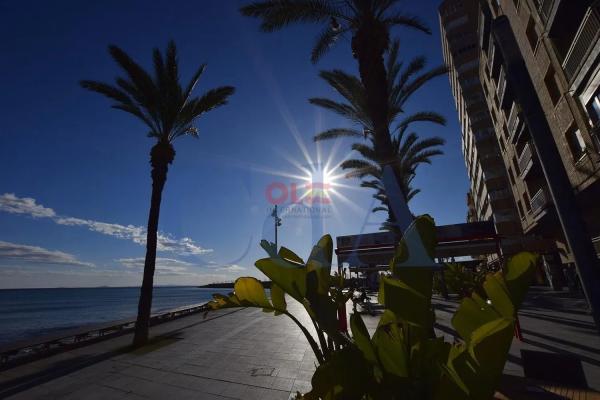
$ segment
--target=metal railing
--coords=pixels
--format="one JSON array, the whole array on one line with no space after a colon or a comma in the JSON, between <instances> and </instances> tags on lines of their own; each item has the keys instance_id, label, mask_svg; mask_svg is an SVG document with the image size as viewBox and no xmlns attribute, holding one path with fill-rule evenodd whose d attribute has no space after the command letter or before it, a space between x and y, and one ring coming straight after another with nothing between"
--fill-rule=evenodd
<instances>
[{"instance_id":1,"label":"metal railing","mask_svg":"<svg viewBox=\"0 0 600 400\"><path fill-rule=\"evenodd\" d=\"M509 138L512 140L516 133L521 122L519 105L513 101L509 115L507 123L507 127L509 132Z\"/></svg>"},{"instance_id":2,"label":"metal railing","mask_svg":"<svg viewBox=\"0 0 600 400\"><path fill-rule=\"evenodd\" d=\"M498 78L498 83L496 89L496 91L500 104L503 104L507 86L506 78L504 70L503 66L502 68L501 66Z\"/></svg>"},{"instance_id":3,"label":"metal railing","mask_svg":"<svg viewBox=\"0 0 600 400\"><path fill-rule=\"evenodd\" d=\"M63 333L59 335L47 336L35 339L0 346L0 371L4 368L41 358L102 340L122 335L133 331L136 319L127 319L90 326L86 326ZM154 325L173 320L191 314L209 311L207 303L185 306L151 315L150 324Z\"/></svg>"},{"instance_id":4,"label":"metal railing","mask_svg":"<svg viewBox=\"0 0 600 400\"><path fill-rule=\"evenodd\" d=\"M538 11L538 12L544 23L547 23L551 13L554 3L555 0L536 0Z\"/></svg>"},{"instance_id":5,"label":"metal railing","mask_svg":"<svg viewBox=\"0 0 600 400\"><path fill-rule=\"evenodd\" d=\"M527 170L528 165L532 159L532 153L531 148L529 143L526 143L520 155L519 156L518 162L519 170L521 174L524 174Z\"/></svg>"},{"instance_id":6,"label":"metal railing","mask_svg":"<svg viewBox=\"0 0 600 400\"><path fill-rule=\"evenodd\" d=\"M548 203L548 199L545 190L541 187L532 198L530 202L531 206L531 212L532 214L536 214L543 210L546 206Z\"/></svg>"},{"instance_id":7,"label":"metal railing","mask_svg":"<svg viewBox=\"0 0 600 400\"><path fill-rule=\"evenodd\" d=\"M597 43L600 38L600 2L595 2L587 11L582 21L565 58L562 66L568 79L571 80L577 74L590 50Z\"/></svg>"}]
</instances>

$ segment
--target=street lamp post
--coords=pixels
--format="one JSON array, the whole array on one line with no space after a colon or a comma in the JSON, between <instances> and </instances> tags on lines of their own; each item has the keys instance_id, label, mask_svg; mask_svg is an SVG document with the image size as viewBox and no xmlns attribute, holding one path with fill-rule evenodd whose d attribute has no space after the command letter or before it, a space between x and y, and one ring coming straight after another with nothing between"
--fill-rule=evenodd
<instances>
[{"instance_id":1,"label":"street lamp post","mask_svg":"<svg viewBox=\"0 0 600 400\"><path fill-rule=\"evenodd\" d=\"M282 220L278 215L278 207L276 204L271 215L274 219L275 237L275 244L276 250L278 247L278 227L281 226Z\"/></svg>"}]
</instances>

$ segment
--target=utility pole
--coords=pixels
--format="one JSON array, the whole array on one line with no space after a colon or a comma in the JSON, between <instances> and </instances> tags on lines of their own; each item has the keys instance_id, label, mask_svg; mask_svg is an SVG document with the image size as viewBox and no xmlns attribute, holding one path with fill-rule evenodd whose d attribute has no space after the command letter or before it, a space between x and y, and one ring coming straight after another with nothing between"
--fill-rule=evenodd
<instances>
[{"instance_id":1,"label":"utility pole","mask_svg":"<svg viewBox=\"0 0 600 400\"><path fill-rule=\"evenodd\" d=\"M275 237L275 246L277 250L278 248L278 227L282 225L282 220L278 215L278 207L276 204L271 215L274 219Z\"/></svg>"}]
</instances>

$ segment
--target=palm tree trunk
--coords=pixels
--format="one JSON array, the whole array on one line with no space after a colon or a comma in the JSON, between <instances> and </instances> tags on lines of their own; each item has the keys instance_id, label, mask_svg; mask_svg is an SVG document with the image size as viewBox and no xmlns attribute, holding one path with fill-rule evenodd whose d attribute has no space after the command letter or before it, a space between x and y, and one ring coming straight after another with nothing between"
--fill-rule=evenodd
<instances>
[{"instance_id":1,"label":"palm tree trunk","mask_svg":"<svg viewBox=\"0 0 600 400\"><path fill-rule=\"evenodd\" d=\"M374 139L374 149L379 158L378 162L382 165L383 169L382 183L385 188L390 204L389 211L390 217L402 232L406 229L412 220L412 216L408 208L406 199L401 190L403 182L400 167L396 165L389 128L389 104L387 74L384 61L384 54L389 42L389 37L386 29L374 20L365 20L354 36L352 42L353 52L358 61L361 80L366 90L367 106L373 123Z\"/></svg>"},{"instance_id":2,"label":"palm tree trunk","mask_svg":"<svg viewBox=\"0 0 600 400\"><path fill-rule=\"evenodd\" d=\"M172 161L174 157L174 151L171 145L167 142L161 141L153 147L151 152L152 178L152 192L147 231L146 254L145 259L143 277L138 307L138 312L133 343L133 347L139 347L147 343L149 335L149 329L153 292L153 283L155 268L157 245L157 236L162 194L163 189L167 178L168 166Z\"/></svg>"}]
</instances>

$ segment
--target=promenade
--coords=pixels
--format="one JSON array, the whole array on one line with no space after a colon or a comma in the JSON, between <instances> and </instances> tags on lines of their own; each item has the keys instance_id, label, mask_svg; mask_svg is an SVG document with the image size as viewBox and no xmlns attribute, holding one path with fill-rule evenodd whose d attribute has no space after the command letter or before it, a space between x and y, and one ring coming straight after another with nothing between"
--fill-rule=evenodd
<instances>
[{"instance_id":1,"label":"promenade","mask_svg":"<svg viewBox=\"0 0 600 400\"><path fill-rule=\"evenodd\" d=\"M198 314L156 326L152 329L153 341L151 345L134 352L125 351L132 335L126 335L0 372L0 398L21 399L243 399L287 399L297 391L305 392L310 389L310 380L314 367L315 360L309 347L299 329L285 316L274 317L257 309L237 309L212 312L207 319ZM534 289L530 293L520 315L524 342L514 341L505 370L506 377L523 375L522 349L575 355L581 359L588 385L593 389L600 390L600 337L595 332L590 317L577 310L581 301L554 296ZM453 332L448 322L457 303L436 298L437 332L452 340ZM309 327L307 319L297 303L291 303L289 308ZM367 324L372 330L377 322L377 317L365 316ZM570 397L539 397L562 399Z\"/></svg>"}]
</instances>

